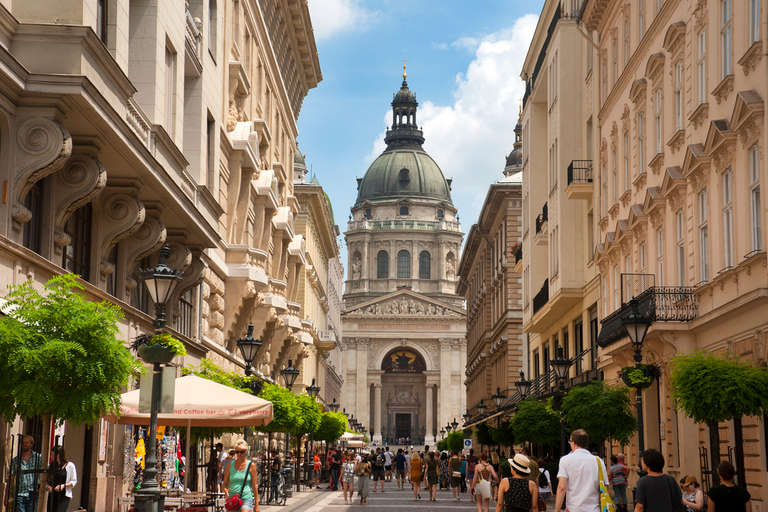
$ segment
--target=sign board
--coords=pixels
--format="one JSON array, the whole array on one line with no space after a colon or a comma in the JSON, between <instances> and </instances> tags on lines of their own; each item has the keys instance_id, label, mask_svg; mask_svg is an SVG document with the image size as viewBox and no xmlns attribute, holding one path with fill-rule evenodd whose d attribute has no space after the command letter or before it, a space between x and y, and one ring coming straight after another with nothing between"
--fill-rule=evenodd
<instances>
[{"instance_id":1,"label":"sign board","mask_svg":"<svg viewBox=\"0 0 768 512\"><path fill-rule=\"evenodd\" d=\"M159 413L166 414L172 414L174 411L176 368L171 366L161 368L161 394L159 408ZM140 378L140 388L139 413L151 413L151 401L153 382L153 371L149 370Z\"/></svg>"},{"instance_id":2,"label":"sign board","mask_svg":"<svg viewBox=\"0 0 768 512\"><path fill-rule=\"evenodd\" d=\"M468 449L472 448L472 440L470 439L464 439L464 449L468 450Z\"/></svg>"}]
</instances>

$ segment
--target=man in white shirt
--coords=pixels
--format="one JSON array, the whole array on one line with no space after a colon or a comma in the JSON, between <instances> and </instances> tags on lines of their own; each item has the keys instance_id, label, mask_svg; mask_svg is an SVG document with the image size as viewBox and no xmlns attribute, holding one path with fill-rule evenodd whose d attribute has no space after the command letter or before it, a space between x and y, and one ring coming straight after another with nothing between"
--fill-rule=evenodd
<instances>
[{"instance_id":1,"label":"man in white shirt","mask_svg":"<svg viewBox=\"0 0 768 512\"><path fill-rule=\"evenodd\" d=\"M600 512L599 469L602 468L603 479L606 486L608 485L607 472L603 461L598 457L593 456L587 449L589 442L587 433L583 429L578 429L571 434L569 442L572 451L561 458L558 473L558 485L554 512L560 512L565 508L564 499L567 494L567 512Z\"/></svg>"},{"instance_id":2,"label":"man in white shirt","mask_svg":"<svg viewBox=\"0 0 768 512\"><path fill-rule=\"evenodd\" d=\"M394 454L390 451L389 446L386 446L384 451L385 461L386 481L390 482L392 479L393 462Z\"/></svg>"}]
</instances>

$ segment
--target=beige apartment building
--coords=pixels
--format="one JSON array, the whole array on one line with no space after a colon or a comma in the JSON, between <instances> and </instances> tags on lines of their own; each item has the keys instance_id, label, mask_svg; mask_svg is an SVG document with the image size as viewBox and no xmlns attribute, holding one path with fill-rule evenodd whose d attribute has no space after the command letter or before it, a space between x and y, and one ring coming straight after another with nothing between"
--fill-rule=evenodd
<instances>
[{"instance_id":1,"label":"beige apartment building","mask_svg":"<svg viewBox=\"0 0 768 512\"><path fill-rule=\"evenodd\" d=\"M522 115L523 134L522 183L522 261L518 263L522 271L522 328L529 338L529 367L526 373L533 382L532 394L543 398L554 395L557 385L549 362L559 356L574 359L565 388L604 377L599 368L599 355L596 344L599 331L600 277L593 255L595 238L598 227L593 197L594 139L597 127L595 100L596 77L592 70L591 43L574 18L580 2L546 1L520 75L526 83Z\"/></svg>"},{"instance_id":2,"label":"beige apartment building","mask_svg":"<svg viewBox=\"0 0 768 512\"><path fill-rule=\"evenodd\" d=\"M457 293L463 296L467 305L467 363L465 384L467 392L466 423L471 426L474 418L486 411L492 412L503 407L496 407L492 395L501 394L509 398L517 392L515 385L522 371L527 371L528 341L522 330L522 287L520 273L515 271L515 263L520 261L522 194L522 126L519 120L515 128L514 150L507 156L504 177L490 186L476 224L469 231L458 267ZM481 402L489 409L477 408Z\"/></svg>"},{"instance_id":3,"label":"beige apartment building","mask_svg":"<svg viewBox=\"0 0 768 512\"><path fill-rule=\"evenodd\" d=\"M598 226L594 257L599 270L602 290L600 343L605 375L612 379L618 369L632 362L632 349L621 327L621 318L630 312L629 300L635 298L654 318L643 347L643 361L660 364L662 375L644 394L645 446L662 450L671 475L701 474L700 457L709 446L707 428L676 412L669 391L669 358L697 349L717 353L727 350L750 364L764 366L768 306L763 298L768 292L764 229L766 216L759 188L765 174L764 98L768 91L765 36L766 8L760 1L649 0L626 3L587 0L579 17L584 27L599 42L592 72L597 79L595 142L598 148L592 195ZM726 423L718 428L723 458L733 449L735 466L744 473L757 510L763 505L768 477L765 418L744 418L742 424Z\"/></svg>"},{"instance_id":4,"label":"beige apartment building","mask_svg":"<svg viewBox=\"0 0 768 512\"><path fill-rule=\"evenodd\" d=\"M31 279L39 284L64 271L81 275L88 298L116 303L125 315L119 331L126 342L151 329L154 313L137 269L155 266L159 249L168 243L172 250L169 265L185 273L168 311L168 331L185 343L188 353L180 365L196 364L204 357L230 369L244 366L235 344L250 322L264 343L255 365L266 379L275 379L290 357L301 364L305 348L327 352L335 339L322 333L327 327L310 301L299 295L308 260L314 268L325 268L335 245L324 242L324 252L313 253L318 242L312 240L308 257L305 238L297 231L296 220L303 214L295 192L293 171L298 117L304 97L322 79L307 4L299 0L191 0L185 3L117 0L0 1L0 174L3 190L0 211L0 282L12 285ZM91 428L66 425L65 449L81 475L70 509L115 510L117 496L124 495L130 481L130 437L123 426L113 427L102 421ZM41 436L41 420L5 418L2 425L4 472L10 457L8 441L20 432ZM315 222L328 232L328 212L321 206L305 215L324 215ZM307 376L317 375L317 368L303 369Z\"/></svg>"}]
</instances>

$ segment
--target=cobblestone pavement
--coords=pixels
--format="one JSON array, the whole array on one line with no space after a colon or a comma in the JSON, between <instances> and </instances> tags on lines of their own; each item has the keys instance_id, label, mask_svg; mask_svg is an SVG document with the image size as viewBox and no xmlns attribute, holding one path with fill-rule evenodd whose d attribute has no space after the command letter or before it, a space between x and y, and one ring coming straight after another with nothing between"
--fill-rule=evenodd
<instances>
[{"instance_id":1,"label":"cobblestone pavement","mask_svg":"<svg viewBox=\"0 0 768 512\"><path fill-rule=\"evenodd\" d=\"M422 499L414 502L413 492L409 482L405 482L406 488L402 490L398 489L396 482L388 482L385 487L385 492L372 492L374 482L370 481L368 505L361 505L359 496L355 493L353 503L349 505L345 505L342 491L329 491L326 483L319 489L293 494L285 507L273 506L261 506L262 512L291 512L295 511L312 512L379 512L396 510L406 512L420 511L429 512L443 512L476 511L476 504L469 501L469 493L462 493L460 502L454 501L451 490L437 490L437 501L432 502L428 501L428 493L422 489L421 493ZM490 504L490 511L495 510L496 502L492 500Z\"/></svg>"}]
</instances>

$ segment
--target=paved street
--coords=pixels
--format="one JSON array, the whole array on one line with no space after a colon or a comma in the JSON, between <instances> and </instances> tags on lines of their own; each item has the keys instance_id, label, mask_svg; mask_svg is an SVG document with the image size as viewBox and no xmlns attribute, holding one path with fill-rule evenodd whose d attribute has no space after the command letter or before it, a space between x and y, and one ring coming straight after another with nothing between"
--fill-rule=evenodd
<instances>
[{"instance_id":1,"label":"paved street","mask_svg":"<svg viewBox=\"0 0 768 512\"><path fill-rule=\"evenodd\" d=\"M359 511L374 512L388 510L415 511L447 511L451 512L476 510L476 505L469 501L468 493L463 494L460 502L453 501L451 490L437 492L437 502L430 502L427 498L427 493L422 490L422 500L414 502L412 490L406 481L406 490L398 490L394 481L385 486L385 492L369 493L368 505L360 505L357 495L353 505L345 505L342 492L338 491L333 492L326 489L327 483L320 489L308 492L294 493L293 498L289 499L287 507L267 506L262 506L262 512L291 512L295 510L305 512L326 512ZM491 510L495 509L495 501L491 501Z\"/></svg>"}]
</instances>

